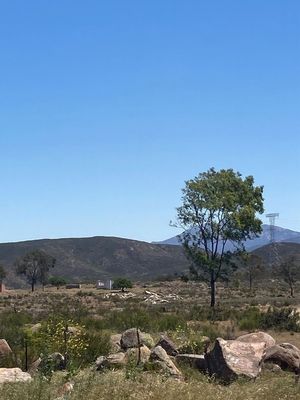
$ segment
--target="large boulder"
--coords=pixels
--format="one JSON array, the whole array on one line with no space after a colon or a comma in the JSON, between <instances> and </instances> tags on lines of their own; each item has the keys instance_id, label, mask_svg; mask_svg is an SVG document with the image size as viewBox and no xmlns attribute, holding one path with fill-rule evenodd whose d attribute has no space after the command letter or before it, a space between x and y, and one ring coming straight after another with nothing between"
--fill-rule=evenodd
<instances>
[{"instance_id":1,"label":"large boulder","mask_svg":"<svg viewBox=\"0 0 300 400\"><path fill-rule=\"evenodd\" d=\"M214 347L204 356L207 364L208 372L212 375L226 382L234 380L241 376L252 378L256 378L261 371L262 362L265 352L266 345L264 342L250 343L234 340L229 340L227 341L219 337L215 342Z\"/></svg>"},{"instance_id":2,"label":"large boulder","mask_svg":"<svg viewBox=\"0 0 300 400\"><path fill-rule=\"evenodd\" d=\"M121 351L121 339L122 335L120 334L114 334L110 336L110 351L113 353L117 353Z\"/></svg>"},{"instance_id":3,"label":"large boulder","mask_svg":"<svg viewBox=\"0 0 300 400\"><path fill-rule=\"evenodd\" d=\"M9 345L5 339L0 339L0 359L4 357L10 356L12 353L12 351Z\"/></svg>"},{"instance_id":4,"label":"large boulder","mask_svg":"<svg viewBox=\"0 0 300 400\"><path fill-rule=\"evenodd\" d=\"M207 364L204 355L192 354L178 354L175 359L178 364L184 364L196 369L197 369L202 372L206 373L207 371Z\"/></svg>"},{"instance_id":5,"label":"large boulder","mask_svg":"<svg viewBox=\"0 0 300 400\"><path fill-rule=\"evenodd\" d=\"M150 360L153 364L157 366L166 373L172 377L180 380L184 379L182 374L168 355L164 349L160 346L157 346L152 349L150 356Z\"/></svg>"},{"instance_id":6,"label":"large boulder","mask_svg":"<svg viewBox=\"0 0 300 400\"><path fill-rule=\"evenodd\" d=\"M122 352L118 352L120 353L111 354L107 356L101 356L97 358L96 363L96 368L97 370L101 370L105 368L120 368L126 365L128 360L126 354Z\"/></svg>"},{"instance_id":7,"label":"large boulder","mask_svg":"<svg viewBox=\"0 0 300 400\"><path fill-rule=\"evenodd\" d=\"M32 380L32 378L29 373L24 372L19 368L0 368L0 384L6 383L23 382L28 382Z\"/></svg>"},{"instance_id":8,"label":"large boulder","mask_svg":"<svg viewBox=\"0 0 300 400\"><path fill-rule=\"evenodd\" d=\"M140 330L135 328L131 328L122 333L121 340L120 339L121 348L125 350L129 348L136 348L142 345L145 345L150 348L154 346L154 342L153 338L149 334L141 332Z\"/></svg>"},{"instance_id":9,"label":"large boulder","mask_svg":"<svg viewBox=\"0 0 300 400\"><path fill-rule=\"evenodd\" d=\"M129 362L132 362L138 364L146 364L149 360L151 352L149 348L147 346L143 345L139 348L131 348L126 351L126 354Z\"/></svg>"},{"instance_id":10,"label":"large boulder","mask_svg":"<svg viewBox=\"0 0 300 400\"><path fill-rule=\"evenodd\" d=\"M266 349L271 347L275 345L276 343L274 338L270 335L264 332L260 331L259 332L255 332L243 335L238 337L236 340L239 341L247 343L259 343L264 342L266 345Z\"/></svg>"},{"instance_id":11,"label":"large boulder","mask_svg":"<svg viewBox=\"0 0 300 400\"><path fill-rule=\"evenodd\" d=\"M54 371L59 370L63 370L65 367L65 358L62 354L58 352L54 352L54 353L42 358L38 365L38 368L42 370L45 369L50 369Z\"/></svg>"},{"instance_id":12,"label":"large boulder","mask_svg":"<svg viewBox=\"0 0 300 400\"><path fill-rule=\"evenodd\" d=\"M300 367L300 350L295 346L291 344L287 343L281 343L283 344L273 346L267 349L264 359L264 363L271 363L279 365L282 369L286 369L291 371L298 372Z\"/></svg>"},{"instance_id":13,"label":"large boulder","mask_svg":"<svg viewBox=\"0 0 300 400\"><path fill-rule=\"evenodd\" d=\"M166 352L169 356L175 356L178 354L178 350L176 346L171 339L166 336L161 336L156 346L161 346Z\"/></svg>"}]
</instances>

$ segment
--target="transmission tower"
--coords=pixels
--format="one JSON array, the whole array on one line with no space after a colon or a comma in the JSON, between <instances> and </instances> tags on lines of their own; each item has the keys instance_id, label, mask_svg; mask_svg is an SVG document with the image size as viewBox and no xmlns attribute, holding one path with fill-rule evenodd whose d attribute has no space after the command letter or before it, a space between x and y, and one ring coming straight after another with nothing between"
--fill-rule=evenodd
<instances>
[{"instance_id":1,"label":"transmission tower","mask_svg":"<svg viewBox=\"0 0 300 400\"><path fill-rule=\"evenodd\" d=\"M265 216L269 219L269 224L270 242L271 246L270 247L269 259L270 265L274 266L279 265L280 262L278 248L275 235L276 235L275 223L277 218L279 217L279 213L270 213Z\"/></svg>"}]
</instances>

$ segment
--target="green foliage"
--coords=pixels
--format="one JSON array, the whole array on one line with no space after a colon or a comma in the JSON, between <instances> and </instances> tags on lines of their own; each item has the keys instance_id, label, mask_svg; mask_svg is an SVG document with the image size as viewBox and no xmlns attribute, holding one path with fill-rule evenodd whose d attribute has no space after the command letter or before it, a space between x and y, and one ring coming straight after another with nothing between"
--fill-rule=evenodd
<instances>
[{"instance_id":1,"label":"green foliage","mask_svg":"<svg viewBox=\"0 0 300 400\"><path fill-rule=\"evenodd\" d=\"M290 308L291 307L285 308L272 308L270 307L266 313L261 315L261 329L268 329L272 328L278 330L284 330L298 332L300 331L300 316L296 309Z\"/></svg>"},{"instance_id":2,"label":"green foliage","mask_svg":"<svg viewBox=\"0 0 300 400\"><path fill-rule=\"evenodd\" d=\"M254 187L254 180L251 175L242 180L241 174L231 169L216 171L213 168L186 182L186 186L183 190L183 205L177 209L178 225L185 230L180 238L188 258L192 261L191 274L194 278L208 282L211 288L211 306L215 306L215 284L217 280L228 280L231 271L235 266L232 260L232 252L226 250L226 245L233 242L237 249L242 249L244 241L261 233L261 220L257 217L257 213L263 213L263 187Z\"/></svg>"},{"instance_id":3,"label":"green foliage","mask_svg":"<svg viewBox=\"0 0 300 400\"><path fill-rule=\"evenodd\" d=\"M130 308L126 309L121 312L115 311L106 314L102 322L102 327L109 329L113 329L118 332L120 332L126 329L134 327L138 327L142 330L150 332L158 332L171 330L175 330L178 325L185 325L186 323L184 316L179 313L162 313L155 309L141 309L137 308Z\"/></svg>"},{"instance_id":4,"label":"green foliage","mask_svg":"<svg viewBox=\"0 0 300 400\"><path fill-rule=\"evenodd\" d=\"M114 279L113 285L113 289L121 289L123 292L125 288L132 288L132 283L129 279L120 277L121 278L118 278Z\"/></svg>"},{"instance_id":5,"label":"green foliage","mask_svg":"<svg viewBox=\"0 0 300 400\"><path fill-rule=\"evenodd\" d=\"M76 364L80 365L85 356L88 347L88 343L84 327L72 320L67 320L59 318L57 319L49 319L36 334L33 334L31 338L31 344L35 344L35 346L39 348L40 352L46 356L52 353L57 352L61 353L66 359L66 367Z\"/></svg>"},{"instance_id":6,"label":"green foliage","mask_svg":"<svg viewBox=\"0 0 300 400\"><path fill-rule=\"evenodd\" d=\"M294 309L290 307L286 308L277 308L271 307L265 312L261 312L257 307L251 307L240 313L241 317L239 320L239 328L243 330L252 330L261 329L265 330L269 329L273 329L281 331L289 331L300 332L300 316L298 312Z\"/></svg>"},{"instance_id":7,"label":"green foliage","mask_svg":"<svg viewBox=\"0 0 300 400\"><path fill-rule=\"evenodd\" d=\"M56 286L58 288L61 286L65 285L67 282L65 278L58 276L53 276L51 277L50 277L48 282L53 286Z\"/></svg>"},{"instance_id":8,"label":"green foliage","mask_svg":"<svg viewBox=\"0 0 300 400\"><path fill-rule=\"evenodd\" d=\"M32 291L34 291L35 286L38 281L44 286L47 283L49 270L55 266L56 260L51 256L42 251L38 250L33 251L28 253L16 261L16 272L21 275L25 275L32 288Z\"/></svg>"}]
</instances>

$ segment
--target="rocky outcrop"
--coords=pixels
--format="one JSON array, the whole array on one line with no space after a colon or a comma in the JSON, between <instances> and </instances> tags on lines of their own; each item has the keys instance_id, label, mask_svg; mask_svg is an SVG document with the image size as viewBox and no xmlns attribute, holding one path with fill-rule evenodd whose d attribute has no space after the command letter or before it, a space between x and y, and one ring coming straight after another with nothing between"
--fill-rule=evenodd
<instances>
[{"instance_id":1,"label":"rocky outcrop","mask_svg":"<svg viewBox=\"0 0 300 400\"><path fill-rule=\"evenodd\" d=\"M264 332L258 331L260 332L255 332L247 334L241 336L236 339L238 341L248 343L261 343L261 342L265 343L267 349L275 345L276 343L274 338L270 335Z\"/></svg>"},{"instance_id":2,"label":"rocky outcrop","mask_svg":"<svg viewBox=\"0 0 300 400\"><path fill-rule=\"evenodd\" d=\"M122 350L126 350L129 348L136 348L142 345L145 345L150 348L154 346L154 342L152 336L146 333L141 332L140 330L135 328L132 328L127 330L122 334L120 342Z\"/></svg>"},{"instance_id":3,"label":"rocky outcrop","mask_svg":"<svg viewBox=\"0 0 300 400\"><path fill-rule=\"evenodd\" d=\"M166 336L161 336L156 346L161 346L166 352L169 356L175 356L178 354L178 350L176 346L172 341L171 339Z\"/></svg>"},{"instance_id":4,"label":"rocky outcrop","mask_svg":"<svg viewBox=\"0 0 300 400\"><path fill-rule=\"evenodd\" d=\"M42 359L38 366L38 368L44 369L45 368L50 368L54 371L59 370L63 370L65 367L65 360L64 356L60 353L59 352L55 352L51 354L50 355L43 358Z\"/></svg>"},{"instance_id":5,"label":"rocky outcrop","mask_svg":"<svg viewBox=\"0 0 300 400\"><path fill-rule=\"evenodd\" d=\"M279 365L283 369L289 370L294 372L298 372L300 367L300 350L295 346L291 344L287 343L281 343L283 344L273 346L267 349L264 359L264 363L271 363Z\"/></svg>"},{"instance_id":6,"label":"rocky outcrop","mask_svg":"<svg viewBox=\"0 0 300 400\"><path fill-rule=\"evenodd\" d=\"M149 348L147 346L143 345L139 348L132 348L128 349L126 353L128 361L131 362L142 365L147 363L149 360L151 352Z\"/></svg>"},{"instance_id":7,"label":"rocky outcrop","mask_svg":"<svg viewBox=\"0 0 300 400\"><path fill-rule=\"evenodd\" d=\"M115 334L110 336L110 349L112 353L117 353L121 351L121 339L122 335L120 334Z\"/></svg>"},{"instance_id":8,"label":"rocky outcrop","mask_svg":"<svg viewBox=\"0 0 300 400\"><path fill-rule=\"evenodd\" d=\"M24 382L28 382L32 380L32 378L29 373L24 372L19 368L0 368L0 384L7 383Z\"/></svg>"},{"instance_id":9,"label":"rocky outcrop","mask_svg":"<svg viewBox=\"0 0 300 400\"><path fill-rule=\"evenodd\" d=\"M178 354L175 359L178 364L184 364L196 369L204 373L208 372L207 371L207 364L205 359L205 355L189 354Z\"/></svg>"},{"instance_id":10,"label":"rocky outcrop","mask_svg":"<svg viewBox=\"0 0 300 400\"><path fill-rule=\"evenodd\" d=\"M208 372L212 375L224 381L228 382L236 379L241 376L251 378L255 378L259 375L263 358L265 353L266 344L263 342L251 343L235 340L226 340L219 338L216 341L212 350L205 354L205 359L207 364Z\"/></svg>"},{"instance_id":11,"label":"rocky outcrop","mask_svg":"<svg viewBox=\"0 0 300 400\"><path fill-rule=\"evenodd\" d=\"M0 359L11 355L12 353L12 351L9 345L5 339L0 339Z\"/></svg>"},{"instance_id":12,"label":"rocky outcrop","mask_svg":"<svg viewBox=\"0 0 300 400\"><path fill-rule=\"evenodd\" d=\"M149 360L155 365L161 369L166 373L172 377L180 380L184 379L182 374L168 355L164 349L160 346L157 346L152 349L151 353L150 358Z\"/></svg>"},{"instance_id":13,"label":"rocky outcrop","mask_svg":"<svg viewBox=\"0 0 300 400\"><path fill-rule=\"evenodd\" d=\"M126 354L122 352L118 352L120 353L111 354L107 356L101 356L97 358L96 363L96 368L97 370L101 370L105 368L118 368L122 367L126 365L128 360Z\"/></svg>"}]
</instances>

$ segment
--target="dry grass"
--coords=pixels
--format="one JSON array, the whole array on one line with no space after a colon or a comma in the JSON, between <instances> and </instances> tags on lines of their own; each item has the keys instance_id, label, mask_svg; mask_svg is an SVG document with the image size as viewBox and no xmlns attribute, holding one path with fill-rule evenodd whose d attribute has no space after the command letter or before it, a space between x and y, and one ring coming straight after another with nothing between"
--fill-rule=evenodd
<instances>
[{"instance_id":1,"label":"dry grass","mask_svg":"<svg viewBox=\"0 0 300 400\"><path fill-rule=\"evenodd\" d=\"M189 378L188 382L180 382L150 373L135 374L130 378L122 371L117 372L97 373L89 373L85 372L75 379L74 391L67 399L74 400L132 400L136 399L149 400L196 400L200 399L211 400L256 400L260 399L267 400L300 400L300 387L295 386L293 375L282 373L278 375L266 374L254 382L236 382L229 386L222 386L210 381L205 377L198 374ZM53 400L57 398L58 389L62 385L61 378L56 378L50 384L39 380L29 384L18 384L6 385L0 388L0 400Z\"/></svg>"}]
</instances>

